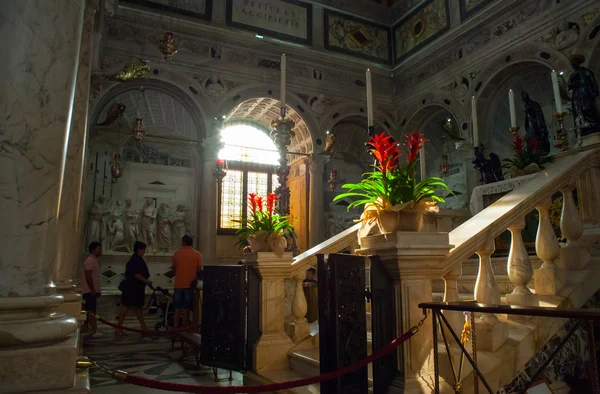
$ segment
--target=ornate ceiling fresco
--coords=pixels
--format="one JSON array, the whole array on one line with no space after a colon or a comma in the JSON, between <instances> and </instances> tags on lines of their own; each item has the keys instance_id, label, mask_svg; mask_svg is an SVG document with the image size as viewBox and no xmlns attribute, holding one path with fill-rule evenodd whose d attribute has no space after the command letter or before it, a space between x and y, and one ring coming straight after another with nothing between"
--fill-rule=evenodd
<instances>
[{"instance_id":1,"label":"ornate ceiling fresco","mask_svg":"<svg viewBox=\"0 0 600 394\"><path fill-rule=\"evenodd\" d=\"M271 130L271 122L279 118L280 107L280 100L269 98L254 98L243 102L233 109L228 116L228 121L244 120L253 122L258 124L266 130ZM293 130L296 134L289 148L289 152L311 153L313 149L312 137L308 128L301 116L291 107L287 105L287 116L295 122L296 126Z\"/></svg>"}]
</instances>

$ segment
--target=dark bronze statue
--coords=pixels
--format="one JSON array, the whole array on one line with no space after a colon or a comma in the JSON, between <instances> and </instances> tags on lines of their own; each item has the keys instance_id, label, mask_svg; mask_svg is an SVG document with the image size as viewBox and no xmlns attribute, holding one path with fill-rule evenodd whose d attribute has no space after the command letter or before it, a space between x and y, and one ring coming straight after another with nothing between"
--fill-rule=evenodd
<instances>
[{"instance_id":1,"label":"dark bronze statue","mask_svg":"<svg viewBox=\"0 0 600 394\"><path fill-rule=\"evenodd\" d=\"M574 72L569 78L567 86L569 90L572 90L572 108L575 126L580 130L581 136L589 135L593 133L600 132L600 114L596 106L595 100L599 95L598 86L595 79L594 72L580 65L585 61L585 57L578 54L573 54L569 59Z\"/></svg>"},{"instance_id":2,"label":"dark bronze statue","mask_svg":"<svg viewBox=\"0 0 600 394\"><path fill-rule=\"evenodd\" d=\"M539 151L542 155L550 153L550 145L548 129L544 117L542 109L539 103L532 100L526 91L522 91L521 95L525 106L525 118L526 140L530 141L534 139L538 140Z\"/></svg>"},{"instance_id":3,"label":"dark bronze statue","mask_svg":"<svg viewBox=\"0 0 600 394\"><path fill-rule=\"evenodd\" d=\"M475 156L475 160L471 162L474 164L474 168L480 171L482 178L480 182L482 181L486 184L488 184L504 180L503 175L502 166L500 158L495 154L493 152L489 154L490 159L486 159L483 154L484 147L482 146L480 147L475 147L474 150Z\"/></svg>"}]
</instances>

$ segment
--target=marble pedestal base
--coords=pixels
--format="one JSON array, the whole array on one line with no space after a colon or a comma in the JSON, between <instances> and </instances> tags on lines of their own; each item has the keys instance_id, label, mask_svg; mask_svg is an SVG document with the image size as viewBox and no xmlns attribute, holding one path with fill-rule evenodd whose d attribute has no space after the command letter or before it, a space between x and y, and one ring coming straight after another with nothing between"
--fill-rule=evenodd
<instances>
[{"instance_id":1,"label":"marble pedestal base","mask_svg":"<svg viewBox=\"0 0 600 394\"><path fill-rule=\"evenodd\" d=\"M63 295L65 300L62 304L56 307L56 312L62 313L70 317L79 318L81 314L82 310L82 298L81 294L75 293L67 293Z\"/></svg>"},{"instance_id":2,"label":"marble pedestal base","mask_svg":"<svg viewBox=\"0 0 600 394\"><path fill-rule=\"evenodd\" d=\"M310 324L304 318L304 321L295 321L289 325L289 329L292 334L291 338L295 342L307 337L310 335Z\"/></svg>"},{"instance_id":3,"label":"marble pedestal base","mask_svg":"<svg viewBox=\"0 0 600 394\"><path fill-rule=\"evenodd\" d=\"M535 294L531 293L532 294L508 294L505 296L506 304L510 305L525 306L539 306L539 296ZM511 321L522 322L531 319L531 316L513 315L507 315L507 319Z\"/></svg>"},{"instance_id":4,"label":"marble pedestal base","mask_svg":"<svg viewBox=\"0 0 600 394\"><path fill-rule=\"evenodd\" d=\"M41 394L87 394L91 393L89 378L89 371L87 370L80 369L76 371L75 378L75 382L73 387L66 389L54 389L41 391L37 391L34 393Z\"/></svg>"},{"instance_id":5,"label":"marble pedestal base","mask_svg":"<svg viewBox=\"0 0 600 394\"><path fill-rule=\"evenodd\" d=\"M65 393L75 385L76 371L76 361L79 356L79 336L77 332L67 339L54 344L37 346L8 348L0 349L0 379L2 392L23 393L32 391L43 392L47 391Z\"/></svg>"},{"instance_id":6,"label":"marble pedestal base","mask_svg":"<svg viewBox=\"0 0 600 394\"><path fill-rule=\"evenodd\" d=\"M581 242L572 241L560 249L560 258L557 262L558 267L566 271L581 270L588 264L591 259L591 255L589 246Z\"/></svg>"},{"instance_id":7,"label":"marble pedestal base","mask_svg":"<svg viewBox=\"0 0 600 394\"><path fill-rule=\"evenodd\" d=\"M476 318L475 326L477 339L477 350L489 352L496 352L506 341L508 337L508 326L504 323L498 320L498 318L494 315L485 315L480 318Z\"/></svg>"},{"instance_id":8,"label":"marble pedestal base","mask_svg":"<svg viewBox=\"0 0 600 394\"><path fill-rule=\"evenodd\" d=\"M560 290L564 287L566 281L564 272L555 265L548 265L544 264L540 269L534 270L534 281L536 294L541 295L557 295Z\"/></svg>"},{"instance_id":9,"label":"marble pedestal base","mask_svg":"<svg viewBox=\"0 0 600 394\"><path fill-rule=\"evenodd\" d=\"M586 135L582 137L582 147L585 147L597 144L600 144L600 133L595 133L587 135Z\"/></svg>"},{"instance_id":10,"label":"marble pedestal base","mask_svg":"<svg viewBox=\"0 0 600 394\"><path fill-rule=\"evenodd\" d=\"M262 336L256 348L256 359L255 363L257 372L262 372L287 369L289 368L287 353L294 345L291 339L283 333L279 334L267 334Z\"/></svg>"},{"instance_id":11,"label":"marble pedestal base","mask_svg":"<svg viewBox=\"0 0 600 394\"><path fill-rule=\"evenodd\" d=\"M440 377L450 384L454 384L454 373L443 341L438 342L439 356L439 369ZM460 348L453 339L448 338L451 359L456 372L458 373L461 363L461 356L462 352ZM466 358L463 359L462 371L461 375L462 379L470 374L474 370ZM467 342L466 348L470 351L470 344Z\"/></svg>"}]
</instances>

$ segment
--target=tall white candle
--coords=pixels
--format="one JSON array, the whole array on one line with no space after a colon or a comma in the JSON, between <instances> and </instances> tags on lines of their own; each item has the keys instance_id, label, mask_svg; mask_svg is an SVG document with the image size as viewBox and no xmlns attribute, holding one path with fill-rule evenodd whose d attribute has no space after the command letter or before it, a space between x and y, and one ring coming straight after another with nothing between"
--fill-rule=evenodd
<instances>
[{"instance_id":1,"label":"tall white candle","mask_svg":"<svg viewBox=\"0 0 600 394\"><path fill-rule=\"evenodd\" d=\"M286 106L286 55L282 53L281 58L281 62L280 66L281 70L281 85L280 89L281 93L280 102L281 100L281 108L285 108Z\"/></svg>"},{"instance_id":2,"label":"tall white candle","mask_svg":"<svg viewBox=\"0 0 600 394\"><path fill-rule=\"evenodd\" d=\"M420 156L420 160L419 165L420 163L421 180L425 179L426 177L426 172L425 153L425 147L424 145L419 154Z\"/></svg>"},{"instance_id":3,"label":"tall white candle","mask_svg":"<svg viewBox=\"0 0 600 394\"><path fill-rule=\"evenodd\" d=\"M366 77L367 99L367 108L368 126L373 126L373 100L372 91L371 72L369 68L368 68L366 72Z\"/></svg>"},{"instance_id":4,"label":"tall white candle","mask_svg":"<svg viewBox=\"0 0 600 394\"><path fill-rule=\"evenodd\" d=\"M478 127L477 110L476 98L473 95L471 105L472 103L472 117L473 137L473 141L474 147L479 147L480 142L479 141Z\"/></svg>"},{"instance_id":5,"label":"tall white candle","mask_svg":"<svg viewBox=\"0 0 600 394\"><path fill-rule=\"evenodd\" d=\"M517 125L516 116L515 102L514 91L511 89L509 89L509 97L510 117L511 127L516 129Z\"/></svg>"},{"instance_id":6,"label":"tall white candle","mask_svg":"<svg viewBox=\"0 0 600 394\"><path fill-rule=\"evenodd\" d=\"M562 104L560 95L560 91L558 81L558 75L556 71L557 70L552 70L551 74L553 89L554 95L554 99L557 113L562 113Z\"/></svg>"}]
</instances>

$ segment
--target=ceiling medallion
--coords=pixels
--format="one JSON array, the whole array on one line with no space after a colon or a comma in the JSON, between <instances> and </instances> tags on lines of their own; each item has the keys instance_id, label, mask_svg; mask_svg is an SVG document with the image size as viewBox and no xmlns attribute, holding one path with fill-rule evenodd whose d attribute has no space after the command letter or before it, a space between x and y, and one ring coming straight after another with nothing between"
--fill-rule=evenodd
<instances>
[{"instance_id":1,"label":"ceiling medallion","mask_svg":"<svg viewBox=\"0 0 600 394\"><path fill-rule=\"evenodd\" d=\"M174 34L171 32L166 32L163 40L158 40L158 47L165 59L166 63L170 63L171 58L178 52L178 48L174 42Z\"/></svg>"}]
</instances>

